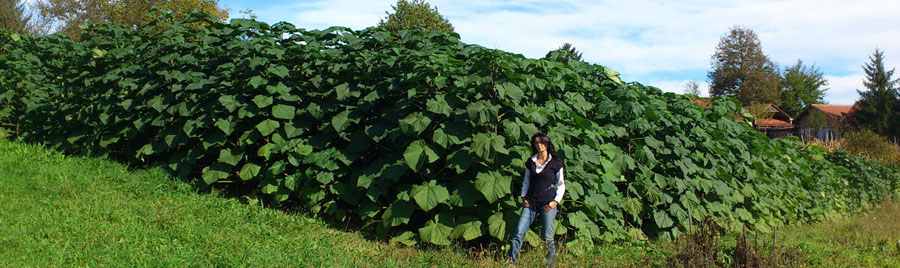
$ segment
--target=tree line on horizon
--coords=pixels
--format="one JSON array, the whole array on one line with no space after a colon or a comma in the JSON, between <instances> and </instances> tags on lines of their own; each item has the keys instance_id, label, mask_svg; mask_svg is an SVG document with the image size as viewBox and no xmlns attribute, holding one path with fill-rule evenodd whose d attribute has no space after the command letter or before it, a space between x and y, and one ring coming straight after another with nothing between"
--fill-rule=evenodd
<instances>
[{"instance_id":1,"label":"tree line on horizon","mask_svg":"<svg viewBox=\"0 0 900 268\"><path fill-rule=\"evenodd\" d=\"M710 83L709 94L713 96L729 96L740 100L742 104L747 105L758 103L773 103L793 117L797 116L812 104L823 103L828 83L823 74L815 65L806 65L800 59L793 65L782 70L763 53L757 35L749 28L734 25L726 36L722 37L711 60L712 69L707 74ZM866 75L863 84L866 90L857 90L860 96L855 105L851 127L869 129L882 136L896 140L900 126L900 79L892 78L894 69L886 70L884 63L884 52L877 48L862 67ZM686 89L697 87L688 82Z\"/></svg>"},{"instance_id":2,"label":"tree line on horizon","mask_svg":"<svg viewBox=\"0 0 900 268\"><path fill-rule=\"evenodd\" d=\"M710 96L727 96L736 98L744 105L759 103L773 103L792 116L796 116L812 104L823 103L828 82L815 64L807 65L800 59L794 64L782 69L763 53L759 39L753 29L734 25L727 34L722 36L711 58L711 69L707 74ZM113 23L129 25L138 25L150 20L143 15L149 7L157 6L180 15L195 11L206 11L218 16L222 21L228 17L228 10L218 6L218 0L37 0L27 10L23 0L1 0L0 5L0 28L26 34L60 33L76 39L83 30L80 26L86 23ZM865 90L857 90L860 95L854 117L857 127L867 128L883 136L896 138L900 129L900 80L892 77L895 69L887 70L884 65L884 52L877 48L862 67L866 75L864 82ZM455 33L453 25L425 0L399 0L377 25L392 31L413 27L421 27L431 30ZM582 54L571 43L564 43L561 47L549 52L545 58L549 58L554 53L564 53L552 58L562 61L583 61ZM684 86L686 94L700 95L699 85L694 81L688 81Z\"/></svg>"}]
</instances>

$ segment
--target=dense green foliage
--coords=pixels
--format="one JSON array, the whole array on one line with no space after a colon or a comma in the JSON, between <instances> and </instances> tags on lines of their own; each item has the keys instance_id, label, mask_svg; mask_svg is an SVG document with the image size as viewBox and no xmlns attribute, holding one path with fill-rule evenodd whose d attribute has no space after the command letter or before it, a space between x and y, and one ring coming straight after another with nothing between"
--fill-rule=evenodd
<instances>
[{"instance_id":1,"label":"dense green foliage","mask_svg":"<svg viewBox=\"0 0 900 268\"><path fill-rule=\"evenodd\" d=\"M452 240L505 240L521 206L515 201L525 159L530 156L528 137L540 130L550 135L566 165L567 189L556 234L566 234L574 248L595 242L678 235L692 219L711 217L765 231L775 225L825 219L831 214L853 211L898 189L898 170L864 161L828 161L823 149L799 147L797 139L771 140L731 115L740 111L736 99L712 98L709 109L701 108L687 97L634 83L622 83L613 70L577 61L540 60L460 42L452 32L390 31L375 27L359 31L338 27L321 30L303 30L286 23L268 24L238 18L225 25L196 14L185 23L202 20L203 27L153 22L135 30L119 26L95 25L88 28L88 38L78 43L59 36L35 37L0 32L0 101L6 109L0 121L19 126L18 136L70 153L105 155L139 166L160 166L201 187L219 186L274 204L296 206L328 219L361 223L362 227L403 243L427 242L446 246Z\"/></svg>"}]
</instances>

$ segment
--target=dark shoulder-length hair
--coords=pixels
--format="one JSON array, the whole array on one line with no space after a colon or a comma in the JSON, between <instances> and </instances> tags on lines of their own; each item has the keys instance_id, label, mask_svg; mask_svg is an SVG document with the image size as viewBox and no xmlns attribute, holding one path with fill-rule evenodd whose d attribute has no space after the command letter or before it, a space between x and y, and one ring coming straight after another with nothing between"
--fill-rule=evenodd
<instances>
[{"instance_id":1,"label":"dark shoulder-length hair","mask_svg":"<svg viewBox=\"0 0 900 268\"><path fill-rule=\"evenodd\" d=\"M550 139L546 134L542 132L538 132L532 136L530 142L532 151L532 155L539 154L536 148L536 144L535 140L540 139L540 141L546 144L548 152L552 159L552 160L561 161L563 160L558 157L555 147Z\"/></svg>"}]
</instances>

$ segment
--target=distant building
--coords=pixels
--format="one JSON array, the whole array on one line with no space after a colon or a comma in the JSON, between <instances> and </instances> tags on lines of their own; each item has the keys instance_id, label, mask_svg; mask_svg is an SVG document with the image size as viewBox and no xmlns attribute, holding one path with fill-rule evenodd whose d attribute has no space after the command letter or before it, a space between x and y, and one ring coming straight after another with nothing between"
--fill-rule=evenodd
<instances>
[{"instance_id":1,"label":"distant building","mask_svg":"<svg viewBox=\"0 0 900 268\"><path fill-rule=\"evenodd\" d=\"M797 135L804 141L815 139L823 141L839 141L841 137L839 132L841 127L852 120L852 113L857 109L855 105L839 105L817 104L812 104L801 112L797 119Z\"/></svg>"},{"instance_id":2,"label":"distant building","mask_svg":"<svg viewBox=\"0 0 900 268\"><path fill-rule=\"evenodd\" d=\"M773 104L771 103L765 103L761 104L757 104L742 107L748 110L758 110L758 112L766 112L768 116L755 119L754 128L761 132L765 133L768 137L773 138L793 135L795 127L793 118L788 114Z\"/></svg>"},{"instance_id":3,"label":"distant building","mask_svg":"<svg viewBox=\"0 0 900 268\"><path fill-rule=\"evenodd\" d=\"M773 138L793 135L795 131L794 119L788 114L773 104L771 103L765 103L761 104L755 104L741 107L748 111L752 110L765 115L760 118L755 118L753 124L755 129L767 135L768 137ZM709 109L711 107L709 103L710 98L702 98L692 97L692 101L701 107ZM733 117L739 120L746 120L745 118L737 114L732 114Z\"/></svg>"}]
</instances>

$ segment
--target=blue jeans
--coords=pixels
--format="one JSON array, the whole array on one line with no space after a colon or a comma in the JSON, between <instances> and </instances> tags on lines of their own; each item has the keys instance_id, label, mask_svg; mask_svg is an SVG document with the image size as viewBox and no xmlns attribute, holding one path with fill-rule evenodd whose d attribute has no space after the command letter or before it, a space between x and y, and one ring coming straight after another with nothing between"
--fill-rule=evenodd
<instances>
[{"instance_id":1,"label":"blue jeans","mask_svg":"<svg viewBox=\"0 0 900 268\"><path fill-rule=\"evenodd\" d=\"M549 251L546 256L548 264L553 265L554 259L556 253L554 239L554 230L553 226L558 206L549 211L543 211L543 207L537 207L533 205L530 207L523 207L517 226L515 235L512 238L512 246L508 254L508 258L514 263L517 261L523 240L531 224L538 215L540 215L542 223L542 238L544 241L545 246L549 248Z\"/></svg>"}]
</instances>

